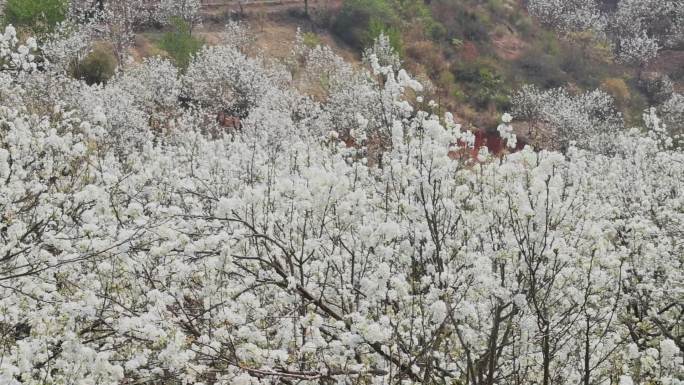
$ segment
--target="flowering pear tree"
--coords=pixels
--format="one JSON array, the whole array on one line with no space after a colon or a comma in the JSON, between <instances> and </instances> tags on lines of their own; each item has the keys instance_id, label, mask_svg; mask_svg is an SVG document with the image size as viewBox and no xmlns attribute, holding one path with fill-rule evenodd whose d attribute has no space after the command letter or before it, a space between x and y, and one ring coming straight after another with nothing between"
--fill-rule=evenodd
<instances>
[{"instance_id":1,"label":"flowering pear tree","mask_svg":"<svg viewBox=\"0 0 684 385\"><path fill-rule=\"evenodd\" d=\"M401 60L399 56L395 51L391 44L389 37L382 32L375 40L374 44L364 51L363 57L366 64L371 65L372 60L377 60L379 65L386 66L390 66L393 70L398 71L401 69ZM377 59L372 59L374 57Z\"/></svg>"},{"instance_id":2,"label":"flowering pear tree","mask_svg":"<svg viewBox=\"0 0 684 385\"><path fill-rule=\"evenodd\" d=\"M112 45L120 67L122 67L127 64L128 56L128 49L132 46L135 36L135 27L145 20L145 11L146 7L143 0L107 0L100 10L99 8L93 17L97 17L101 36Z\"/></svg>"},{"instance_id":3,"label":"flowering pear tree","mask_svg":"<svg viewBox=\"0 0 684 385\"><path fill-rule=\"evenodd\" d=\"M137 109L141 110L152 129L168 129L178 115L182 85L179 77L178 70L170 61L158 58L147 59L141 64L132 68L128 71L118 75L109 81L117 88L132 99Z\"/></svg>"},{"instance_id":4,"label":"flowering pear tree","mask_svg":"<svg viewBox=\"0 0 684 385\"><path fill-rule=\"evenodd\" d=\"M614 138L625 130L623 119L615 108L612 97L599 89L574 96L563 88L554 89L543 91L532 85L525 85L512 97L513 113L517 118L527 121L529 134L534 138L545 131L550 134L550 138L545 138L543 146L551 146L563 150L569 148L571 144L586 149L603 152L612 150Z\"/></svg>"},{"instance_id":5,"label":"flowering pear tree","mask_svg":"<svg viewBox=\"0 0 684 385\"><path fill-rule=\"evenodd\" d=\"M200 23L202 19L200 14L201 4L199 0L161 0L157 10L157 14L158 20L164 23L169 23L173 17L177 17L184 21L188 26L191 33L193 28L193 27Z\"/></svg>"},{"instance_id":6,"label":"flowering pear tree","mask_svg":"<svg viewBox=\"0 0 684 385\"><path fill-rule=\"evenodd\" d=\"M658 115L662 116L664 128L667 130L668 134L672 139L675 146L680 147L684 144L684 95L677 93L673 93L671 97L658 107Z\"/></svg>"},{"instance_id":7,"label":"flowering pear tree","mask_svg":"<svg viewBox=\"0 0 684 385\"><path fill-rule=\"evenodd\" d=\"M48 37L41 48L44 58L50 62L52 67L61 71L65 71L79 64L91 51L93 42L98 34L97 28L94 22L90 21L83 23L75 23L67 21L59 24L55 27L55 31Z\"/></svg>"},{"instance_id":8,"label":"flowering pear tree","mask_svg":"<svg viewBox=\"0 0 684 385\"><path fill-rule=\"evenodd\" d=\"M680 0L622 0L611 2L592 0L574 0L570 1L550 0L530 0L527 5L530 13L544 23L556 28L564 33L583 31L593 31L598 38L607 38L612 45L617 59L622 62L630 64L643 65L654 59L662 47L675 47L684 40L684 2ZM615 3L614 6L608 6L604 3Z\"/></svg>"},{"instance_id":9,"label":"flowering pear tree","mask_svg":"<svg viewBox=\"0 0 684 385\"><path fill-rule=\"evenodd\" d=\"M588 30L593 30L600 31L605 27L606 21L605 16L601 14L597 0L573 0L569 1L557 0L530 0L527 5L529 12L545 24L559 29L564 32L572 32Z\"/></svg>"},{"instance_id":10,"label":"flowering pear tree","mask_svg":"<svg viewBox=\"0 0 684 385\"><path fill-rule=\"evenodd\" d=\"M18 74L27 73L35 70L37 66L35 62L35 57L34 52L37 48L37 44L35 38L29 38L25 44L19 44L16 29L10 25L5 28L4 32L0 37L0 70L10 74L16 80Z\"/></svg>"},{"instance_id":11,"label":"flowering pear tree","mask_svg":"<svg viewBox=\"0 0 684 385\"><path fill-rule=\"evenodd\" d=\"M222 42L223 44L234 48L244 53L255 42L256 38L251 30L249 25L245 24L245 22L231 20L226 24L224 32L222 35ZM301 39L301 33L298 28L297 35L297 39Z\"/></svg>"}]
</instances>

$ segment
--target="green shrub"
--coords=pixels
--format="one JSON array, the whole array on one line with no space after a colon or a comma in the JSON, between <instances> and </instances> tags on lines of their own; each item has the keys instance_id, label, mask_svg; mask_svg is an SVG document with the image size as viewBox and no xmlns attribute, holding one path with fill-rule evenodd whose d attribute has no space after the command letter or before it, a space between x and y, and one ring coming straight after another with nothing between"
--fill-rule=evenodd
<instances>
[{"instance_id":1,"label":"green shrub","mask_svg":"<svg viewBox=\"0 0 684 385\"><path fill-rule=\"evenodd\" d=\"M503 0L488 0L487 5L490 11L497 16L502 18L506 16L507 14L507 7Z\"/></svg>"},{"instance_id":2,"label":"green shrub","mask_svg":"<svg viewBox=\"0 0 684 385\"><path fill-rule=\"evenodd\" d=\"M365 45L369 46L374 42L376 38L383 34L388 37L391 45L398 54L403 57L404 53L404 49L402 40L401 33L398 28L393 27L389 26L382 22L378 20L372 20L368 28L368 34L369 42Z\"/></svg>"},{"instance_id":3,"label":"green shrub","mask_svg":"<svg viewBox=\"0 0 684 385\"><path fill-rule=\"evenodd\" d=\"M629 88L624 79L620 78L607 78L601 82L601 88L609 94L614 98L617 105L622 108L627 105L631 98L631 93Z\"/></svg>"},{"instance_id":4,"label":"green shrub","mask_svg":"<svg viewBox=\"0 0 684 385\"><path fill-rule=\"evenodd\" d=\"M341 39L354 48L359 50L370 45L380 32L383 31L389 36L393 44L397 43L399 19L395 10L387 0L347 0L333 23L333 30Z\"/></svg>"},{"instance_id":5,"label":"green shrub","mask_svg":"<svg viewBox=\"0 0 684 385\"><path fill-rule=\"evenodd\" d=\"M200 50L204 43L203 40L192 36L188 24L179 18L173 18L172 23L174 27L174 31L165 34L159 43L159 47L166 51L180 69L185 69L189 64L193 55Z\"/></svg>"},{"instance_id":6,"label":"green shrub","mask_svg":"<svg viewBox=\"0 0 684 385\"><path fill-rule=\"evenodd\" d=\"M464 93L459 87L455 86L454 86L451 93L451 97L453 97L456 101L461 102L462 102L466 101L466 97Z\"/></svg>"},{"instance_id":7,"label":"green shrub","mask_svg":"<svg viewBox=\"0 0 684 385\"><path fill-rule=\"evenodd\" d=\"M462 13L459 21L461 32L461 36L467 40L478 42L488 41L489 37L489 32L488 28L489 24L489 20L484 19L482 14L467 11Z\"/></svg>"},{"instance_id":8,"label":"green shrub","mask_svg":"<svg viewBox=\"0 0 684 385\"><path fill-rule=\"evenodd\" d=\"M483 60L474 60L476 61L462 63L456 67L454 74L457 81L464 86L464 94L469 103L481 109L485 109L493 105L499 108L505 107L508 102L508 91L502 77L501 73L492 65L488 62Z\"/></svg>"},{"instance_id":9,"label":"green shrub","mask_svg":"<svg viewBox=\"0 0 684 385\"><path fill-rule=\"evenodd\" d=\"M44 33L48 32L58 23L64 20L67 12L68 0L7 0L4 10L3 22L6 24L11 24L15 26L28 28L37 33Z\"/></svg>"},{"instance_id":10,"label":"green shrub","mask_svg":"<svg viewBox=\"0 0 684 385\"><path fill-rule=\"evenodd\" d=\"M574 82L585 88L594 88L598 87L601 80L605 76L602 71L605 67L589 58L584 50L574 44L565 44L559 55L557 56L560 69L573 79Z\"/></svg>"},{"instance_id":11,"label":"green shrub","mask_svg":"<svg viewBox=\"0 0 684 385\"><path fill-rule=\"evenodd\" d=\"M443 24L436 20L433 16L432 9L425 3L430 3L423 0L389 0L393 8L395 9L400 20L406 21L409 25L409 29L417 25L421 27L426 36L430 37L434 41L442 41L446 39L447 35L447 31Z\"/></svg>"},{"instance_id":12,"label":"green shrub","mask_svg":"<svg viewBox=\"0 0 684 385\"><path fill-rule=\"evenodd\" d=\"M86 82L91 85L105 83L114 75L116 69L117 61L116 57L110 48L105 45L96 45L92 52L81 62L76 64L72 70L73 76Z\"/></svg>"},{"instance_id":13,"label":"green shrub","mask_svg":"<svg viewBox=\"0 0 684 385\"><path fill-rule=\"evenodd\" d=\"M546 53L535 50L531 50L526 52L518 59L513 63L514 71L517 72L517 77L524 80L525 82L534 84L543 89L560 87L567 82L567 76L560 67L557 57Z\"/></svg>"},{"instance_id":14,"label":"green shrub","mask_svg":"<svg viewBox=\"0 0 684 385\"><path fill-rule=\"evenodd\" d=\"M321 44L321 42L320 37L316 34L312 32L307 32L303 34L303 43L308 47L312 48L317 46Z\"/></svg>"},{"instance_id":15,"label":"green shrub","mask_svg":"<svg viewBox=\"0 0 684 385\"><path fill-rule=\"evenodd\" d=\"M428 35L433 41L438 42L446 40L447 36L447 30L444 25L436 21L433 21L426 26L426 31Z\"/></svg>"},{"instance_id":16,"label":"green shrub","mask_svg":"<svg viewBox=\"0 0 684 385\"><path fill-rule=\"evenodd\" d=\"M472 7L468 7L466 3L453 1L449 2L443 1L433 3L433 16L437 22L441 23L446 31L446 39L449 41L456 39L465 41L484 42L489 39L489 28L492 27L491 22L486 12L473 11Z\"/></svg>"},{"instance_id":17,"label":"green shrub","mask_svg":"<svg viewBox=\"0 0 684 385\"><path fill-rule=\"evenodd\" d=\"M534 25L532 21L528 15L520 13L515 13L512 17L512 22L516 29L521 35L525 37L529 36L533 32Z\"/></svg>"},{"instance_id":18,"label":"green shrub","mask_svg":"<svg viewBox=\"0 0 684 385\"><path fill-rule=\"evenodd\" d=\"M539 41L535 44L540 50L547 54L556 56L560 53L561 49L559 45L559 40L556 34L550 31L542 31L539 37Z\"/></svg>"},{"instance_id":19,"label":"green shrub","mask_svg":"<svg viewBox=\"0 0 684 385\"><path fill-rule=\"evenodd\" d=\"M647 96L641 93L637 88L637 80L631 80L630 88L632 92L631 93L628 105L623 110L627 126L637 126L643 123L643 114L645 110L649 106L649 102Z\"/></svg>"}]
</instances>

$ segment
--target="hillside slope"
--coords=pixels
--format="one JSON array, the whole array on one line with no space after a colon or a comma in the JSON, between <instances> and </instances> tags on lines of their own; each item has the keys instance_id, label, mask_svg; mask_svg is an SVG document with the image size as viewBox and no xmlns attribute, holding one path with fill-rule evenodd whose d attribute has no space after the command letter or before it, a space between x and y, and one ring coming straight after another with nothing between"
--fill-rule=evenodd
<instances>
[{"instance_id":1,"label":"hillside slope","mask_svg":"<svg viewBox=\"0 0 684 385\"><path fill-rule=\"evenodd\" d=\"M645 107L654 103L657 92L647 83L670 77L675 91L684 89L684 53L680 51L665 51L645 69L617 64L608 46L586 32L562 36L542 26L529 15L519 0L490 0L485 2L473 0L392 1L388 0L356 1L310 1L308 16L304 14L303 1L266 2L243 6L242 13L237 5L207 8L212 21L219 24L227 18L243 17L254 25L261 42L260 47L276 53L283 50L284 37L290 38L298 27L321 37L320 42L331 46L349 60L359 59L363 48L381 32L389 35L395 47L400 53L406 67L419 77L433 84L433 96L447 110L453 111L475 127L493 130L501 113L510 109L510 95L524 84L533 84L542 89L565 87L575 92L600 88L614 97L618 107L629 120L639 120Z\"/></svg>"}]
</instances>

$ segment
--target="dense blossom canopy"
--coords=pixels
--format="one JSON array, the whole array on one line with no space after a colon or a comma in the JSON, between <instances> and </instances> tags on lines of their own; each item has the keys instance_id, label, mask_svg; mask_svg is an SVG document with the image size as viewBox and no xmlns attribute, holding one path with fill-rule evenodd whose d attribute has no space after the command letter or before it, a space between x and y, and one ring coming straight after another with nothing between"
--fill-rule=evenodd
<instances>
[{"instance_id":1,"label":"dense blossom canopy","mask_svg":"<svg viewBox=\"0 0 684 385\"><path fill-rule=\"evenodd\" d=\"M632 64L644 64L655 58L661 48L675 47L684 43L684 0L529 0L527 4L529 11L543 23L554 27L565 33L584 31L591 31L599 38L604 38L610 42L619 61Z\"/></svg>"},{"instance_id":2,"label":"dense blossom canopy","mask_svg":"<svg viewBox=\"0 0 684 385\"><path fill-rule=\"evenodd\" d=\"M370 69L354 69L325 47L294 46L291 59L275 63L247 57L229 37L224 45L202 49L183 74L161 58L130 66L105 85L87 85L64 75L62 65L46 63L40 72L33 63L34 41L20 46L10 27L0 39L0 218L0 383L5 384L501 384L681 384L684 229L684 154L673 145L664 126L682 121L657 114L680 110L681 103L647 113L644 128L615 131L611 151L598 153L590 146L574 147L570 138L564 153L528 148L500 159L481 152L477 163L448 156L455 144L469 139L451 115L418 110L411 101L422 96L423 87L401 68L382 41L365 55ZM582 135L601 119L568 96L568 118L580 119ZM227 130L215 123L219 110L241 117L242 130ZM515 144L508 114L498 130ZM316 99L302 92L303 83L316 88ZM605 95L587 94L601 109Z\"/></svg>"}]
</instances>

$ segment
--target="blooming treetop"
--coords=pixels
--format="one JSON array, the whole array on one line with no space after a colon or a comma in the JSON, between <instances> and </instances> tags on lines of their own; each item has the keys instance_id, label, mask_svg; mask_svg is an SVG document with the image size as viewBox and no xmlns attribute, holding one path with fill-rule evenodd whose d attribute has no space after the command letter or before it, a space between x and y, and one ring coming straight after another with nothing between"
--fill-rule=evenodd
<instances>
[{"instance_id":1,"label":"blooming treetop","mask_svg":"<svg viewBox=\"0 0 684 385\"><path fill-rule=\"evenodd\" d=\"M620 136L625 129L625 125L622 117L615 107L613 99L606 93L601 90L596 90L576 95L570 94L565 88L560 88L543 91L532 85L525 85L512 96L513 112L517 118L527 121L529 125L529 133L533 136L544 130L551 135L546 144L550 148L566 149L572 145L597 152L609 152L613 150L615 138Z\"/></svg>"},{"instance_id":2,"label":"blooming treetop","mask_svg":"<svg viewBox=\"0 0 684 385\"><path fill-rule=\"evenodd\" d=\"M158 20L165 23L169 23L172 17L177 17L184 21L188 25L190 29L201 22L200 10L201 6L200 0L160 0L157 12Z\"/></svg>"},{"instance_id":3,"label":"blooming treetop","mask_svg":"<svg viewBox=\"0 0 684 385\"><path fill-rule=\"evenodd\" d=\"M588 0L529 0L528 10L543 23L556 27L563 32L592 31L600 38L608 38L612 45L617 59L622 62L634 64L644 64L655 58L662 47L674 47L684 41L684 0L628 0L610 1Z\"/></svg>"}]
</instances>

